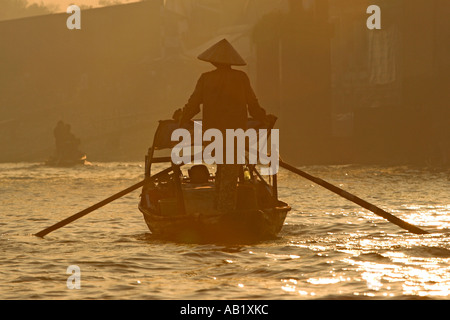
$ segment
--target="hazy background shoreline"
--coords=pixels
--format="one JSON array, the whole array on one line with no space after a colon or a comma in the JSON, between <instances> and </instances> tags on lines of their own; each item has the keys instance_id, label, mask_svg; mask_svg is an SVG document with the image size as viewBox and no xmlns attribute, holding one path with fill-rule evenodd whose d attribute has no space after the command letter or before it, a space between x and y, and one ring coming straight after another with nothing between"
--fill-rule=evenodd
<instances>
[{"instance_id":1,"label":"hazy background shoreline","mask_svg":"<svg viewBox=\"0 0 450 320\"><path fill-rule=\"evenodd\" d=\"M73 133L81 139L81 148L92 161L141 161L150 146L158 121L170 118L174 110L183 107L193 90L199 75L213 67L196 60L196 56L216 41L226 37L248 62L246 69L262 106L279 117L277 125L280 131L282 157L295 164L343 164L347 163L386 164L410 164L426 166L448 166L450 155L449 75L450 63L449 25L450 5L448 1L406 0L330 0L326 1L274 0L207 0L203 1L153 0L126 3L114 1L79 1L82 8L82 30L67 30L64 2L57 8L52 1L3 0L0 4L0 38L3 44L0 53L0 162L45 161L54 153L53 129L59 119L71 124ZM368 2L382 7L382 30L372 31L366 28Z\"/></svg>"}]
</instances>

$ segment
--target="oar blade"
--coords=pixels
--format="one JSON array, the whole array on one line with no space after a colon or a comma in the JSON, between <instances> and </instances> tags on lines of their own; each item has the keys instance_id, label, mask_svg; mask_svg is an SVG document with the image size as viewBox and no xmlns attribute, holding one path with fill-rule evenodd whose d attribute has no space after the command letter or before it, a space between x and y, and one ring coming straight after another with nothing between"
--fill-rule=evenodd
<instances>
[{"instance_id":1,"label":"oar blade","mask_svg":"<svg viewBox=\"0 0 450 320\"><path fill-rule=\"evenodd\" d=\"M417 234L428 234L430 233L401 219L370 203L330 183L319 178L313 176L299 169L280 160L280 166L317 184L329 190L350 201L355 203L368 210L384 218L394 224L412 233Z\"/></svg>"},{"instance_id":2,"label":"oar blade","mask_svg":"<svg viewBox=\"0 0 450 320\"><path fill-rule=\"evenodd\" d=\"M148 180L144 180L140 182L111 196L108 198L103 200L98 203L75 214L47 228L35 234L35 236L39 237L43 237L52 232L92 212L122 197L143 186ZM156 179L161 176L170 172L173 168L168 168L164 170L149 178L150 181Z\"/></svg>"},{"instance_id":3,"label":"oar blade","mask_svg":"<svg viewBox=\"0 0 450 320\"><path fill-rule=\"evenodd\" d=\"M75 214L35 234L35 235L39 237L43 237L49 233L62 227L102 207L109 203L122 197L129 193L143 186L144 180L110 197L94 205Z\"/></svg>"}]
</instances>

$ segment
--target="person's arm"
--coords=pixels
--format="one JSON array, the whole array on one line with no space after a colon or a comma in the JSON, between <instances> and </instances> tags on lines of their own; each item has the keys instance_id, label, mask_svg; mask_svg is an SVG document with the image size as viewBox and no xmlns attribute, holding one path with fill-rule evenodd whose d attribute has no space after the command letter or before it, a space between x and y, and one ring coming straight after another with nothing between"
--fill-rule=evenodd
<instances>
[{"instance_id":1,"label":"person's arm","mask_svg":"<svg viewBox=\"0 0 450 320\"><path fill-rule=\"evenodd\" d=\"M252 87L251 86L250 81L247 75L245 73L245 78L246 96L249 114L255 119L264 123L266 126L271 127L276 123L277 117L273 115L267 115L265 110L261 107Z\"/></svg>"},{"instance_id":2,"label":"person's arm","mask_svg":"<svg viewBox=\"0 0 450 320\"><path fill-rule=\"evenodd\" d=\"M252 87L251 86L250 81L247 75L245 73L244 75L244 79L245 91L248 108L249 114L255 119L261 121L265 121L266 113L266 111L261 107Z\"/></svg>"},{"instance_id":3,"label":"person's arm","mask_svg":"<svg viewBox=\"0 0 450 320\"><path fill-rule=\"evenodd\" d=\"M190 120L201 111L200 106L203 102L203 76L201 76L197 83L196 87L194 91L188 101L188 102L183 109L182 118L181 117L181 122L189 121Z\"/></svg>"},{"instance_id":4,"label":"person's arm","mask_svg":"<svg viewBox=\"0 0 450 320\"><path fill-rule=\"evenodd\" d=\"M177 109L174 113L172 117L175 120L180 123L186 122L190 120L201 111L200 106L203 102L203 81L201 76L197 83L194 91L188 101L188 102L183 109Z\"/></svg>"}]
</instances>

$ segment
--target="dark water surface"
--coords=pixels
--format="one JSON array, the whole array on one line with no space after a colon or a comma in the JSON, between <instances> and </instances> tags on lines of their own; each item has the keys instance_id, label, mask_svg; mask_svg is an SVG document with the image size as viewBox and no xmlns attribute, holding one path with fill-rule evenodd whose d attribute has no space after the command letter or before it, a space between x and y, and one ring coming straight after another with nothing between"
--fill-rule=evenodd
<instances>
[{"instance_id":1,"label":"dark water surface","mask_svg":"<svg viewBox=\"0 0 450 320\"><path fill-rule=\"evenodd\" d=\"M396 215L433 233L423 236L413 235L319 186L282 169L280 179L280 198L293 206L278 240L249 244L186 244L161 241L151 236L137 207L139 191L134 192L41 239L33 234L140 181L143 174L142 163L101 163L75 168L51 168L36 163L0 164L0 247L2 258L0 264L0 299L289 299L357 299L370 297L384 299L407 299L420 297L448 299L450 291L450 171L446 169L364 166L318 166L301 168L309 173L322 178ZM74 265L79 267L81 288L72 290L67 287L67 268Z\"/></svg>"}]
</instances>

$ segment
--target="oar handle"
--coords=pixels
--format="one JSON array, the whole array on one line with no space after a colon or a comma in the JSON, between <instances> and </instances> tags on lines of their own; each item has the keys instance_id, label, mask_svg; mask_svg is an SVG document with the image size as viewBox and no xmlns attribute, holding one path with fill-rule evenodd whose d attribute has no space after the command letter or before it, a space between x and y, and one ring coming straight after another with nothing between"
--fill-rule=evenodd
<instances>
[{"instance_id":1,"label":"oar handle","mask_svg":"<svg viewBox=\"0 0 450 320\"><path fill-rule=\"evenodd\" d=\"M384 218L394 224L413 233L418 234L428 234L430 233L416 226L412 225L405 221L366 201L330 183L319 178L313 176L280 160L280 166L309 180L333 192L350 201L355 203L368 210Z\"/></svg>"}]
</instances>

